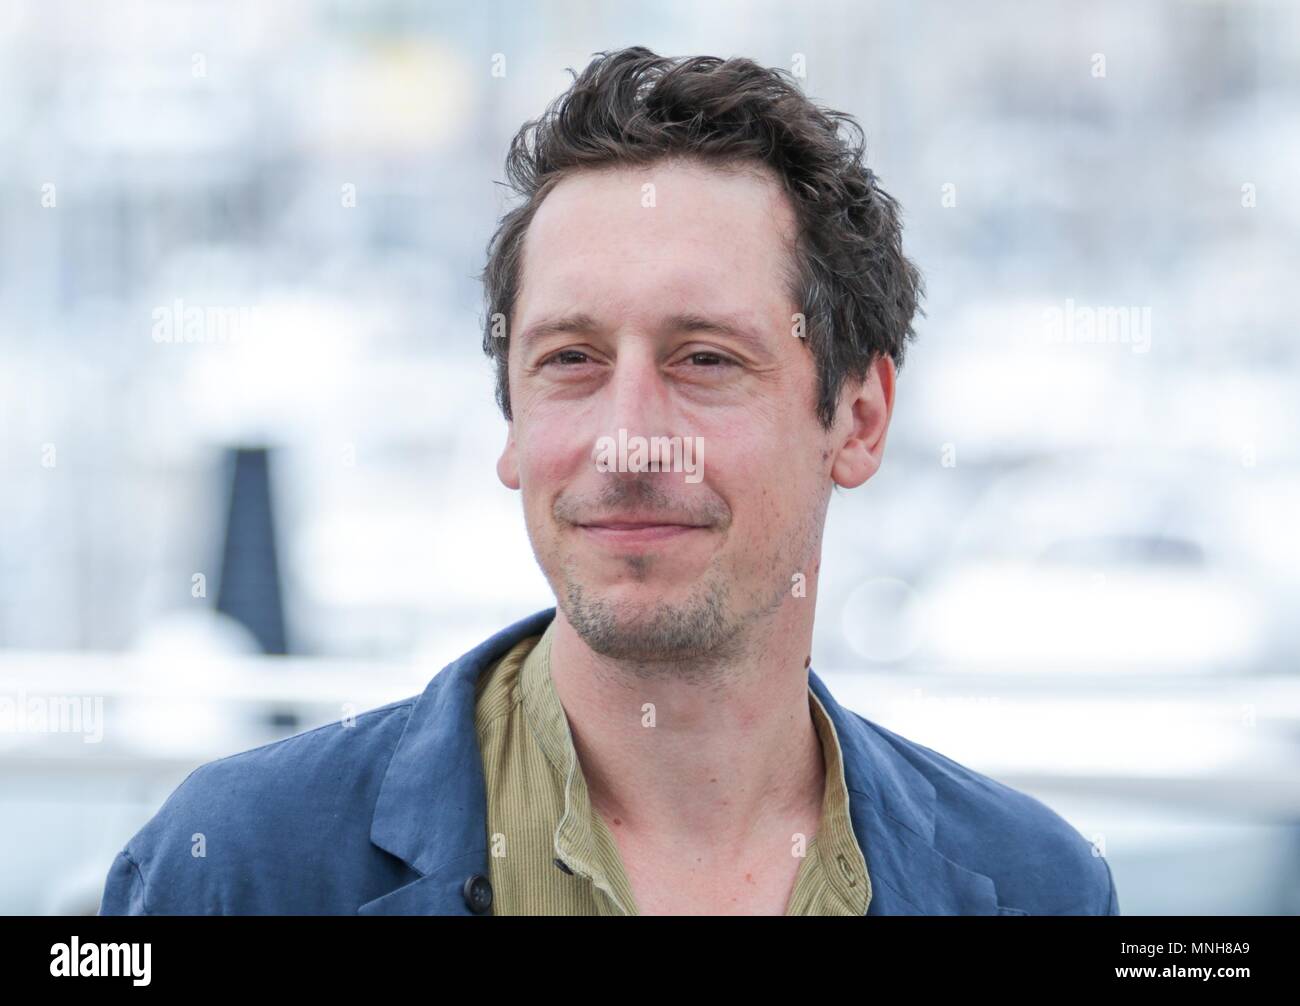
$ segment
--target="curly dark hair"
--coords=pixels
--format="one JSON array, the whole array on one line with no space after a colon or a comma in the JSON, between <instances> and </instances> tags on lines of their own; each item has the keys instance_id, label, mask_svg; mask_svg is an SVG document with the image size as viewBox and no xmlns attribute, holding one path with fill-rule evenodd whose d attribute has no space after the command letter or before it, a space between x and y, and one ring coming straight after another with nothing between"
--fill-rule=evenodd
<instances>
[{"instance_id":1,"label":"curly dark hair","mask_svg":"<svg viewBox=\"0 0 1300 1006\"><path fill-rule=\"evenodd\" d=\"M748 58L668 58L636 46L597 54L572 84L539 118L525 123L512 140L505 164L509 187L524 200L502 218L487 248L487 263L482 273L486 311L483 350L496 364L496 400L506 419L511 419L507 354L527 229L540 204L561 178L577 170L625 164L643 165L663 158L693 157L721 167L756 162L774 169L794 207L799 229L787 291L805 316L804 336L818 368L817 416L825 429L832 426L840 393L847 378L864 379L873 361L884 352L901 368L924 286L920 272L902 251L899 205L864 164L865 137L851 115L820 107L805 96L786 70L763 68ZM849 139L840 136L840 124L849 130Z\"/></svg>"}]
</instances>

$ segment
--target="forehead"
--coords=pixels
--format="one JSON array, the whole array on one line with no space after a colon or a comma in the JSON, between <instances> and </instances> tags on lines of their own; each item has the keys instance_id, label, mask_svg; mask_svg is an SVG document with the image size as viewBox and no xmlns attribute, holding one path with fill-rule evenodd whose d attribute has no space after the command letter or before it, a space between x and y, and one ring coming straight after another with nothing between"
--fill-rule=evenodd
<instances>
[{"instance_id":1,"label":"forehead","mask_svg":"<svg viewBox=\"0 0 1300 1006\"><path fill-rule=\"evenodd\" d=\"M725 169L693 161L661 161L643 166L620 166L578 172L561 180L538 207L525 239L516 321L524 324L525 314L572 309L576 302L593 307L602 303L621 309L715 305L720 300L763 311L786 308L785 282L796 228L795 214L774 173L759 165Z\"/></svg>"}]
</instances>

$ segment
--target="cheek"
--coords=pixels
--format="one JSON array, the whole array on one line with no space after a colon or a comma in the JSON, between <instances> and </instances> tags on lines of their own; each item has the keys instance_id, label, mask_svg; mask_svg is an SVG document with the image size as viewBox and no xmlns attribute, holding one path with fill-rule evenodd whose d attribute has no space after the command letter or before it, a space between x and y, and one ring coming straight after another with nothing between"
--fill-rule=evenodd
<instances>
[{"instance_id":1,"label":"cheek","mask_svg":"<svg viewBox=\"0 0 1300 1006\"><path fill-rule=\"evenodd\" d=\"M788 423L769 421L768 417L749 414L723 424L715 423L703 434L705 479L718 485L720 492L725 483L727 493L741 493L743 497L758 494L760 490L786 491L791 478L802 477L802 473L795 470L795 462L801 449L790 436Z\"/></svg>"},{"instance_id":2,"label":"cheek","mask_svg":"<svg viewBox=\"0 0 1300 1006\"><path fill-rule=\"evenodd\" d=\"M760 556L784 550L783 540L799 535L816 507L822 481L820 445L786 435L754 436L754 426L741 430L715 430L713 436L707 439L704 469L706 482L727 501L733 513L733 529L742 544L742 553L757 561ZM714 450L709 455L710 439Z\"/></svg>"},{"instance_id":3,"label":"cheek","mask_svg":"<svg viewBox=\"0 0 1300 1006\"><path fill-rule=\"evenodd\" d=\"M591 447L575 436L573 423L530 423L523 431L517 431L517 447L521 486L526 495L546 495L547 502L569 482L582 473L585 464L590 461Z\"/></svg>"}]
</instances>

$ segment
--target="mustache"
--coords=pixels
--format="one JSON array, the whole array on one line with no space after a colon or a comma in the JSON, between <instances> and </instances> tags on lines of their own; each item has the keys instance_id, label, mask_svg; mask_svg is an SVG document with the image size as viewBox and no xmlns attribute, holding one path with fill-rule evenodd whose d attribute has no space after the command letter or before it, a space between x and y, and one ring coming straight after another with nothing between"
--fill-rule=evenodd
<instances>
[{"instance_id":1,"label":"mustache","mask_svg":"<svg viewBox=\"0 0 1300 1006\"><path fill-rule=\"evenodd\" d=\"M583 496L560 495L552 505L553 516L558 520L576 525L628 511L647 517L661 517L703 526L724 526L730 522L730 509L721 498L713 494L698 498L677 499L671 496L651 477L643 475L635 478L621 477L607 481L597 493Z\"/></svg>"}]
</instances>

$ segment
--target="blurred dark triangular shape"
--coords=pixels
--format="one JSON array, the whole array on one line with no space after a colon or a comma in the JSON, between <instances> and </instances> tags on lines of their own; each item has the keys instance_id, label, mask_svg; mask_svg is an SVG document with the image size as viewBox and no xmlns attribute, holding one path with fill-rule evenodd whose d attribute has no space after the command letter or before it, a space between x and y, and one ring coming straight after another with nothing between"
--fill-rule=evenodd
<instances>
[{"instance_id":1,"label":"blurred dark triangular shape","mask_svg":"<svg viewBox=\"0 0 1300 1006\"><path fill-rule=\"evenodd\" d=\"M262 447L233 448L227 456L230 493L223 547L217 609L240 622L252 632L266 653L285 654L287 649L270 476L269 451Z\"/></svg>"}]
</instances>

